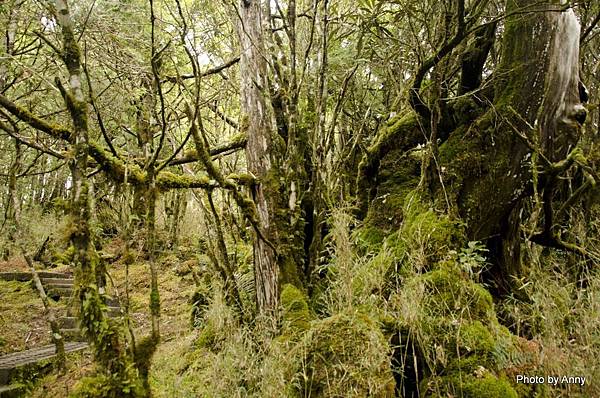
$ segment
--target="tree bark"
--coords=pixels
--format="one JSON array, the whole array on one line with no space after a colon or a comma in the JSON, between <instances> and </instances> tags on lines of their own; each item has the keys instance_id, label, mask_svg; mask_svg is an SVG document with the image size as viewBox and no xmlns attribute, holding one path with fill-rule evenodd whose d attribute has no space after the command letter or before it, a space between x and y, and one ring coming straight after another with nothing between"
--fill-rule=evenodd
<instances>
[{"instance_id":1,"label":"tree bark","mask_svg":"<svg viewBox=\"0 0 600 398\"><path fill-rule=\"evenodd\" d=\"M257 178L258 182L253 189L253 199L256 205L258 220L266 238L275 243L278 239L276 216L279 178L278 173L278 162L276 158L275 137L276 132L270 104L268 100L269 84L267 76L266 50L264 45L263 30L267 24L261 0L241 0L238 7L239 19L236 24L236 28L241 47L240 68L241 88L242 131L247 133L246 157L249 172ZM265 240L257 234L253 242L254 258L254 269L258 310L260 314L271 315L276 314L279 303L279 269L276 252Z\"/></svg>"},{"instance_id":2,"label":"tree bark","mask_svg":"<svg viewBox=\"0 0 600 398\"><path fill-rule=\"evenodd\" d=\"M430 188L440 208L451 207L465 223L468 240L485 242L489 250L489 260L493 265L489 276L499 294L515 291L514 281L522 274L521 253L522 238L521 223L527 216L527 202L536 190L542 193L544 210L543 229L536 242L552 247L582 253L576 246L559 241L552 204L561 188L559 175L574 164L586 162L578 150L573 150L579 141L585 110L579 97L579 24L572 10L551 1L521 0L508 0L506 4L501 62L493 72L494 94L481 90L450 100L447 105L448 113L438 125L441 143L439 150L440 178ZM359 165L357 198L360 217L368 210L370 218L377 219L377 215L370 212L371 206L381 195L390 194L390 183L379 175L380 164L423 143L424 133L420 127L429 125L427 120L413 112L393 119L380 131ZM475 61L461 72L480 74L485 63L482 55L490 50L484 42L491 39L492 27L487 31L480 31L473 43L481 42L482 54L469 48L462 59ZM410 168L395 171L402 178L391 184L401 189L410 189L417 176ZM461 92L478 89L479 77L471 75L458 84Z\"/></svg>"}]
</instances>

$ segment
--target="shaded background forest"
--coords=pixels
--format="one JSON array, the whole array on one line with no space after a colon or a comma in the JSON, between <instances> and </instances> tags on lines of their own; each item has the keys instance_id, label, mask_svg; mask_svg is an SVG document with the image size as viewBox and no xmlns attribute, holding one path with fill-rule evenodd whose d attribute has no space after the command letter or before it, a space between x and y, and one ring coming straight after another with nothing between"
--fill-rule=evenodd
<instances>
[{"instance_id":1,"label":"shaded background forest","mask_svg":"<svg viewBox=\"0 0 600 398\"><path fill-rule=\"evenodd\" d=\"M66 367L37 381L25 374L19 379L33 396L131 397L146 396L449 396L490 397L599 395L600 314L598 171L600 6L596 0L568 2L520 0L376 1L138 1L84 0L75 2L10 0L0 3L0 178L2 271L29 271L26 256L38 268L74 273L73 297L49 302L48 318L35 291L20 282L2 282L0 353L9 353L42 344L76 340L89 341L90 352L67 357ZM532 386L515 382L518 374L586 376L586 385ZM76 327L51 331L46 321L64 311L76 317Z\"/></svg>"}]
</instances>

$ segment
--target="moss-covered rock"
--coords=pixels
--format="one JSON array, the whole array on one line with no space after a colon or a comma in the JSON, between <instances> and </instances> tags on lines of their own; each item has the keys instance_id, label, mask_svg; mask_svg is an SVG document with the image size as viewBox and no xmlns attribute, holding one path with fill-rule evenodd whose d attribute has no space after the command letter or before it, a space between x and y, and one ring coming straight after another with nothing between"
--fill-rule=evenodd
<instances>
[{"instance_id":1,"label":"moss-covered rock","mask_svg":"<svg viewBox=\"0 0 600 398\"><path fill-rule=\"evenodd\" d=\"M397 329L414 336L415 352L421 355L398 362L403 363L418 361L425 370L420 377L420 393L426 396L512 397L517 395L510 383L501 377L513 357L518 356L518 349L510 332L498 323L491 294L480 284L475 282L471 273L463 267L456 250L449 250L455 243L447 240L439 254L445 254L445 259L434 264L428 272L420 274L413 269L412 275L406 271L399 293L389 300L393 312L397 313ZM415 380L409 379L414 372L400 365L397 373L410 372L402 378L405 385L414 385ZM434 247L444 240L437 239Z\"/></svg>"},{"instance_id":2,"label":"moss-covered rock","mask_svg":"<svg viewBox=\"0 0 600 398\"><path fill-rule=\"evenodd\" d=\"M297 383L302 396L321 397L393 397L395 385L390 366L390 349L376 322L367 315L359 313L340 313L314 323L303 340L304 350L302 377Z\"/></svg>"},{"instance_id":3,"label":"moss-covered rock","mask_svg":"<svg viewBox=\"0 0 600 398\"><path fill-rule=\"evenodd\" d=\"M287 284L283 286L281 294L281 302L283 309L283 334L293 334L309 330L311 317L305 295L297 288L291 284Z\"/></svg>"},{"instance_id":4,"label":"moss-covered rock","mask_svg":"<svg viewBox=\"0 0 600 398\"><path fill-rule=\"evenodd\" d=\"M463 349L466 354L471 353L478 353L486 355L494 351L495 341L490 329L486 327L479 321L475 321L462 327L457 338L457 346Z\"/></svg>"},{"instance_id":5,"label":"moss-covered rock","mask_svg":"<svg viewBox=\"0 0 600 398\"><path fill-rule=\"evenodd\" d=\"M429 380L427 384L427 391L423 396L430 397L447 397L454 396L466 398L517 398L518 396L515 390L507 380L501 377L497 377L482 368L474 374L468 374L445 376L435 380Z\"/></svg>"},{"instance_id":6,"label":"moss-covered rock","mask_svg":"<svg viewBox=\"0 0 600 398\"><path fill-rule=\"evenodd\" d=\"M82 378L76 385L74 391L70 396L72 398L140 398L146 396L133 368L130 368L128 379L124 380L120 379L117 374L110 374L98 373L92 376Z\"/></svg>"},{"instance_id":7,"label":"moss-covered rock","mask_svg":"<svg viewBox=\"0 0 600 398\"><path fill-rule=\"evenodd\" d=\"M491 295L485 288L469 279L456 263L452 261L446 261L439 264L436 269L418 277L422 280L426 289L426 308L440 316L456 316L462 318L478 319L488 322L496 319Z\"/></svg>"}]
</instances>

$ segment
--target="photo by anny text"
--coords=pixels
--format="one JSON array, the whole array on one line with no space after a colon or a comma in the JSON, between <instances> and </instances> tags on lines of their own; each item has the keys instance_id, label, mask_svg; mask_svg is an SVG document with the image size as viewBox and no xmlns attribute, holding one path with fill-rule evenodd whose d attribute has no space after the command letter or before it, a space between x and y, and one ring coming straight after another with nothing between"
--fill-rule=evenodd
<instances>
[{"instance_id":1,"label":"photo by anny text","mask_svg":"<svg viewBox=\"0 0 600 398\"><path fill-rule=\"evenodd\" d=\"M549 375L545 376L541 375L534 375L530 376L526 375L517 375L516 378L517 383L528 384L546 384L556 386L560 384L565 385L578 385L583 387L586 382L586 377L578 376L556 375Z\"/></svg>"}]
</instances>

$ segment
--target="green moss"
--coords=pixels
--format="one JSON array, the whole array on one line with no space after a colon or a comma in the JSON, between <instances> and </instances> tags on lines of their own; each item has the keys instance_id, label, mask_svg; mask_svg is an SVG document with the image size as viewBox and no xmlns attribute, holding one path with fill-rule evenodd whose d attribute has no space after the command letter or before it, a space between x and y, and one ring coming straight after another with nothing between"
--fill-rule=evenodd
<instances>
[{"instance_id":1,"label":"green moss","mask_svg":"<svg viewBox=\"0 0 600 398\"><path fill-rule=\"evenodd\" d=\"M160 298L158 290L153 289L150 294L150 305L151 313L155 314L159 314L160 312Z\"/></svg>"},{"instance_id":2,"label":"green moss","mask_svg":"<svg viewBox=\"0 0 600 398\"><path fill-rule=\"evenodd\" d=\"M157 348L159 341L159 339L155 336L150 335L145 337L138 342L135 348L135 354L134 359L136 367L142 380L143 386L146 391L150 392L150 388L148 380L149 371L152 358Z\"/></svg>"},{"instance_id":3,"label":"green moss","mask_svg":"<svg viewBox=\"0 0 600 398\"><path fill-rule=\"evenodd\" d=\"M372 203L376 195L380 197L389 193L381 183L390 176L386 172L398 169L394 167L388 167L387 163L391 161L395 163L404 157L406 151L420 140L420 133L417 116L413 113L393 117L378 133L373 143L367 150L358 167L357 190L358 204L359 208L358 212L361 217L366 216L367 210L371 213ZM399 173L404 175L401 179L405 182L411 182L418 181L418 173ZM405 167L410 168L419 163L412 161L405 163Z\"/></svg>"},{"instance_id":4,"label":"green moss","mask_svg":"<svg viewBox=\"0 0 600 398\"><path fill-rule=\"evenodd\" d=\"M375 249L380 248L385 238L385 233L381 229L374 226L367 225L365 227L358 229L355 235L358 239L359 244L366 249Z\"/></svg>"},{"instance_id":5,"label":"green moss","mask_svg":"<svg viewBox=\"0 0 600 398\"><path fill-rule=\"evenodd\" d=\"M68 265L72 263L75 255L75 249L73 245L70 245L66 250L62 251L54 251L51 255L51 260L52 264L59 265Z\"/></svg>"},{"instance_id":6,"label":"green moss","mask_svg":"<svg viewBox=\"0 0 600 398\"><path fill-rule=\"evenodd\" d=\"M238 183L238 184L250 187L256 184L256 179L252 174L246 173L238 173L234 174L229 174L226 178L230 180L232 180Z\"/></svg>"},{"instance_id":7,"label":"green moss","mask_svg":"<svg viewBox=\"0 0 600 398\"><path fill-rule=\"evenodd\" d=\"M454 122L458 125L463 125L473 120L475 115L477 115L479 109L472 96L464 96L460 97L453 102L452 107L454 112L453 115L455 119Z\"/></svg>"},{"instance_id":8,"label":"green moss","mask_svg":"<svg viewBox=\"0 0 600 398\"><path fill-rule=\"evenodd\" d=\"M395 385L390 366L390 355L388 343L375 321L366 315L355 313L341 313L314 323L303 341L304 350L303 367L303 377L296 383L302 396L393 397Z\"/></svg>"},{"instance_id":9,"label":"green moss","mask_svg":"<svg viewBox=\"0 0 600 398\"><path fill-rule=\"evenodd\" d=\"M461 224L455 221L449 216L445 214L438 214L430 207L425 204L417 191L413 191L405 199L406 203L403 209L404 216L400 232L400 237L403 241L413 260L417 257L423 264L431 266L442 259L450 249L454 249L462 245L464 238L464 232Z\"/></svg>"},{"instance_id":10,"label":"green moss","mask_svg":"<svg viewBox=\"0 0 600 398\"><path fill-rule=\"evenodd\" d=\"M516 398L518 397L515 391L512 387L509 382L504 379L496 377L492 375L487 375L481 379L471 379L464 385L463 392L465 398Z\"/></svg>"},{"instance_id":11,"label":"green moss","mask_svg":"<svg viewBox=\"0 0 600 398\"><path fill-rule=\"evenodd\" d=\"M212 323L207 322L195 342L195 346L198 348L203 348L208 349L215 352L218 351L220 343L223 340L220 336L220 331L216 330L216 329Z\"/></svg>"},{"instance_id":12,"label":"green moss","mask_svg":"<svg viewBox=\"0 0 600 398\"><path fill-rule=\"evenodd\" d=\"M283 334L293 334L309 330L311 317L305 295L297 288L291 284L287 284L283 286L281 294L281 303L283 307Z\"/></svg>"},{"instance_id":13,"label":"green moss","mask_svg":"<svg viewBox=\"0 0 600 398\"><path fill-rule=\"evenodd\" d=\"M480 321L476 321L462 327L459 332L458 340L458 346L463 348L467 353L470 352L488 354L493 352L496 344L493 336L489 329L483 325Z\"/></svg>"},{"instance_id":14,"label":"green moss","mask_svg":"<svg viewBox=\"0 0 600 398\"><path fill-rule=\"evenodd\" d=\"M82 378L75 386L74 392L69 395L73 398L135 398L147 396L142 387L137 381L138 380L133 369L130 369L128 377L124 380L119 378L117 374L109 374L99 373L95 375Z\"/></svg>"},{"instance_id":15,"label":"green moss","mask_svg":"<svg viewBox=\"0 0 600 398\"><path fill-rule=\"evenodd\" d=\"M184 188L212 188L216 187L216 183L207 176L205 175L195 177L187 175L183 175L161 171L156 178L156 183L161 189Z\"/></svg>"},{"instance_id":16,"label":"green moss","mask_svg":"<svg viewBox=\"0 0 600 398\"><path fill-rule=\"evenodd\" d=\"M386 127L377 134L375 141L368 149L370 155L380 155L387 153L387 150L391 149L398 140L397 134L404 131L416 128L418 127L418 120L415 114L411 112L406 114L399 114L393 117L387 122Z\"/></svg>"},{"instance_id":17,"label":"green moss","mask_svg":"<svg viewBox=\"0 0 600 398\"><path fill-rule=\"evenodd\" d=\"M453 262L449 261L441 263L435 270L418 277L423 281L428 293L426 301L429 309L439 314L454 315L462 317L467 316L472 319L488 320L495 319L495 314L493 308L493 301L491 296L487 290L474 282L468 279L461 269Z\"/></svg>"},{"instance_id":18,"label":"green moss","mask_svg":"<svg viewBox=\"0 0 600 398\"><path fill-rule=\"evenodd\" d=\"M145 173L141 170L139 166L134 164L126 164L121 160L117 158L107 151L97 142L89 142L89 150L90 154L102 167L105 172L112 178L117 181L123 182L126 175L128 181L136 185L145 183L146 177Z\"/></svg>"},{"instance_id":19,"label":"green moss","mask_svg":"<svg viewBox=\"0 0 600 398\"><path fill-rule=\"evenodd\" d=\"M482 366L470 366L475 371L461 373L457 372L452 372L443 376L431 378L423 380L421 391L427 391L423 395L427 397L442 397L457 396L467 398L517 398L518 396L514 388L505 378L496 376L487 369Z\"/></svg>"}]
</instances>

